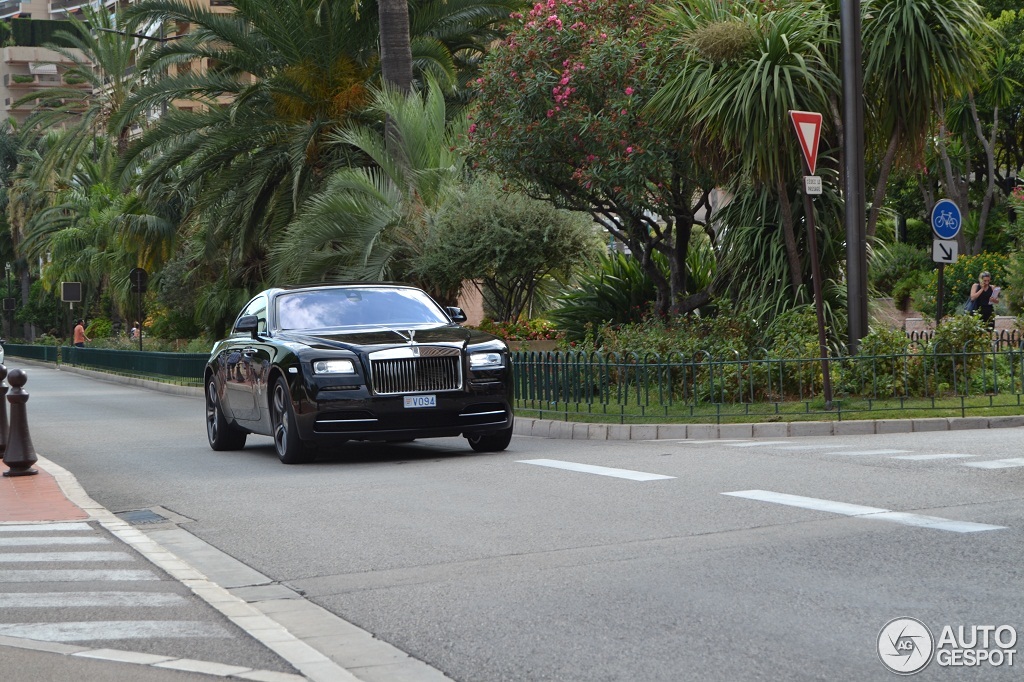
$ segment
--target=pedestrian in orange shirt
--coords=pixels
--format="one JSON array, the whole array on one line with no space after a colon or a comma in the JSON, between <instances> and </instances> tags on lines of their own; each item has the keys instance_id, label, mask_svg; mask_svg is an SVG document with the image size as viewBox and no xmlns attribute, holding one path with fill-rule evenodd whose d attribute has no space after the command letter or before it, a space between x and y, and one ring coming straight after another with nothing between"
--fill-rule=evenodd
<instances>
[{"instance_id":1,"label":"pedestrian in orange shirt","mask_svg":"<svg viewBox=\"0 0 1024 682\"><path fill-rule=\"evenodd\" d=\"M85 333L84 320L80 319L77 322L73 332L74 347L84 347L86 341L92 341Z\"/></svg>"}]
</instances>

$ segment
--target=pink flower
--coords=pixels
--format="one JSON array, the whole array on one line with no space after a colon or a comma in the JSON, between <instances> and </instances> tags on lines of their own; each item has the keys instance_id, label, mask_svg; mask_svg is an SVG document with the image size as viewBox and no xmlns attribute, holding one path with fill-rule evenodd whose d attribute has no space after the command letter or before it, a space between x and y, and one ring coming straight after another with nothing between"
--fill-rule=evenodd
<instances>
[{"instance_id":1,"label":"pink flower","mask_svg":"<svg viewBox=\"0 0 1024 682\"><path fill-rule=\"evenodd\" d=\"M554 110L549 109L547 112L547 117L550 118L554 116Z\"/></svg>"},{"instance_id":2,"label":"pink flower","mask_svg":"<svg viewBox=\"0 0 1024 682\"><path fill-rule=\"evenodd\" d=\"M628 96L632 96L634 93L634 89L631 87L627 87L625 90L625 94Z\"/></svg>"},{"instance_id":3,"label":"pink flower","mask_svg":"<svg viewBox=\"0 0 1024 682\"><path fill-rule=\"evenodd\" d=\"M630 146L626 148L626 153L631 153L633 152L633 148L634 147Z\"/></svg>"}]
</instances>

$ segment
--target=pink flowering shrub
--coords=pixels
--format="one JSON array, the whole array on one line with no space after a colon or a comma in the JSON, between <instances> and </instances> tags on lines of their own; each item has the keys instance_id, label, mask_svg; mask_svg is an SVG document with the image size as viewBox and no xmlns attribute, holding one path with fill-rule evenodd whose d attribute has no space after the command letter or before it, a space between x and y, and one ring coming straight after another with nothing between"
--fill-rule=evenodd
<instances>
[{"instance_id":1,"label":"pink flowering shrub","mask_svg":"<svg viewBox=\"0 0 1024 682\"><path fill-rule=\"evenodd\" d=\"M476 85L480 105L471 118L471 141L480 164L506 174L514 167L529 183L570 185L579 199L603 197L664 211L669 198L666 188L673 174L672 164L679 151L669 134L652 126L642 109L662 79L649 13L655 3L648 0L593 2L586 0L544 0L524 14L513 13L511 32L502 45L493 50Z\"/></svg>"},{"instance_id":2,"label":"pink flowering shrub","mask_svg":"<svg viewBox=\"0 0 1024 682\"><path fill-rule=\"evenodd\" d=\"M643 108L678 65L667 64L652 21L656 0L541 0L527 12L511 14L508 37L488 55L475 86L478 102L470 118L470 152L476 163L563 206L591 212L639 257L657 250L674 260L676 272L686 272L686 256L695 203L705 189L714 185L690 155L690 142L678 129L670 130L656 124ZM669 303L685 293L678 279L668 282L657 272L650 273L659 285L659 309L667 313Z\"/></svg>"}]
</instances>

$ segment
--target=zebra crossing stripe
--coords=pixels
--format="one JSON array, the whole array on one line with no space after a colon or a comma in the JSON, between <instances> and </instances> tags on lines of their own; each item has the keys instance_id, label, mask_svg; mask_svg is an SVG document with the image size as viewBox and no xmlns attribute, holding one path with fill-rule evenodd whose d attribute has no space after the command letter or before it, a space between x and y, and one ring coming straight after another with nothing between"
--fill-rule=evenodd
<instances>
[{"instance_id":1,"label":"zebra crossing stripe","mask_svg":"<svg viewBox=\"0 0 1024 682\"><path fill-rule=\"evenodd\" d=\"M0 563L43 562L89 562L112 561L134 561L134 557L128 553L115 551L83 551L79 552L42 552L20 553L0 553Z\"/></svg>"},{"instance_id":2,"label":"zebra crossing stripe","mask_svg":"<svg viewBox=\"0 0 1024 682\"><path fill-rule=\"evenodd\" d=\"M16 537L0 537L0 547L9 547L79 545L89 545L110 544L111 541L105 538L96 536L71 536L37 537L33 536L25 537Z\"/></svg>"},{"instance_id":3,"label":"zebra crossing stripe","mask_svg":"<svg viewBox=\"0 0 1024 682\"><path fill-rule=\"evenodd\" d=\"M32 608L73 607L118 607L122 606L133 607L141 606L150 607L173 606L185 603L185 598L175 593L110 591L112 592L57 592L0 594L0 608Z\"/></svg>"},{"instance_id":4,"label":"zebra crossing stripe","mask_svg":"<svg viewBox=\"0 0 1024 682\"><path fill-rule=\"evenodd\" d=\"M115 640L161 638L192 638L196 637L219 638L227 638L231 636L226 630L217 624L198 621L174 621L145 620L141 621L88 621L53 623L26 623L0 624L0 635L50 642L72 642L96 640Z\"/></svg>"},{"instance_id":5,"label":"zebra crossing stripe","mask_svg":"<svg viewBox=\"0 0 1024 682\"><path fill-rule=\"evenodd\" d=\"M49 582L117 581L160 581L160 577L151 571L140 569L51 569L29 570L0 570L0 583Z\"/></svg>"}]
</instances>

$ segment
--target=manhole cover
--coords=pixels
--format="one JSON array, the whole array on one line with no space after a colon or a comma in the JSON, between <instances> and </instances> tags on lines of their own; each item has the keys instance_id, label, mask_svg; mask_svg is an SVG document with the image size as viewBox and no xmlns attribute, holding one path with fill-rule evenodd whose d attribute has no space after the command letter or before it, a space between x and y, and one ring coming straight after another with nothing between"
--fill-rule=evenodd
<instances>
[{"instance_id":1,"label":"manhole cover","mask_svg":"<svg viewBox=\"0 0 1024 682\"><path fill-rule=\"evenodd\" d=\"M142 510L136 510L117 513L115 515L128 523L137 525L141 524L160 523L169 520L149 509Z\"/></svg>"}]
</instances>

